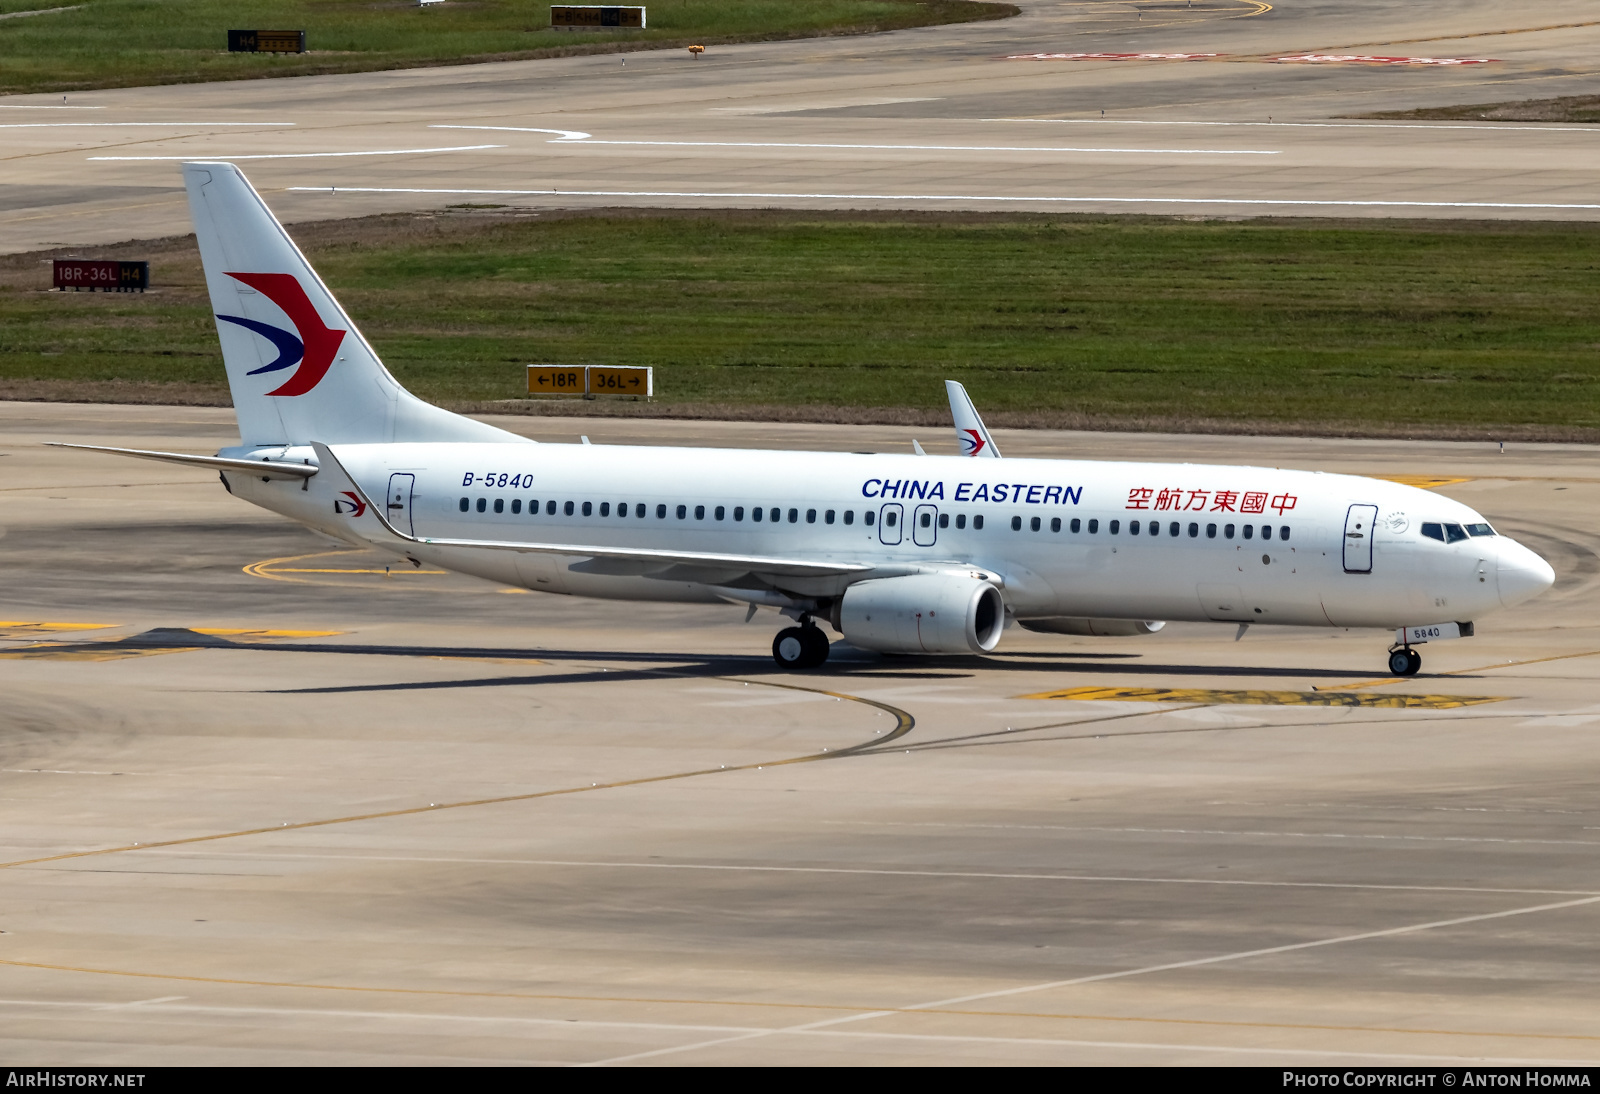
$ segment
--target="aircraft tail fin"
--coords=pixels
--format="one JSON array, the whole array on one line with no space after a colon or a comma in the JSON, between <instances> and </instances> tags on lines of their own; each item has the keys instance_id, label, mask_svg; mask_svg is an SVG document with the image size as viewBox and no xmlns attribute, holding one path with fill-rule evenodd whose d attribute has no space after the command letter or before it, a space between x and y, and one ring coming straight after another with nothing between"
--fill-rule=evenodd
<instances>
[{"instance_id":1,"label":"aircraft tail fin","mask_svg":"<svg viewBox=\"0 0 1600 1094\"><path fill-rule=\"evenodd\" d=\"M1001 454L980 417L963 385L949 379L945 383L957 434L965 455L975 457L999 458Z\"/></svg>"},{"instance_id":2,"label":"aircraft tail fin","mask_svg":"<svg viewBox=\"0 0 1600 1094\"><path fill-rule=\"evenodd\" d=\"M427 404L406 391L392 376L237 166L223 162L190 162L182 169L242 441L246 447L307 444L314 439L330 443L414 441L526 441L515 435Z\"/></svg>"}]
</instances>

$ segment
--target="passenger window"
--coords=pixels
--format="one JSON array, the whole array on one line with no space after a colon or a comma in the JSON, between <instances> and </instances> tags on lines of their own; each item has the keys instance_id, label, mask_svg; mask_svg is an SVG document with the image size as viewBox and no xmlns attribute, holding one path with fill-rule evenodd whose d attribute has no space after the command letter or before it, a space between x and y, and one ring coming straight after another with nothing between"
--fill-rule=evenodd
<instances>
[{"instance_id":1,"label":"passenger window","mask_svg":"<svg viewBox=\"0 0 1600 1094\"><path fill-rule=\"evenodd\" d=\"M1180 523L1175 521L1170 523L1168 531L1168 534L1173 537L1178 537L1180 534Z\"/></svg>"},{"instance_id":2,"label":"passenger window","mask_svg":"<svg viewBox=\"0 0 1600 1094\"><path fill-rule=\"evenodd\" d=\"M1108 533L1114 535L1118 534L1120 530L1120 521L1116 520L1111 520L1108 526ZM1138 530L1139 526L1138 522L1130 522L1130 534L1138 534ZM1093 531L1093 522L1091 522L1091 531Z\"/></svg>"},{"instance_id":3,"label":"passenger window","mask_svg":"<svg viewBox=\"0 0 1600 1094\"><path fill-rule=\"evenodd\" d=\"M1057 517L1058 518L1052 518L1051 523L1051 529L1052 533L1059 533L1061 529L1061 519Z\"/></svg>"},{"instance_id":4,"label":"passenger window","mask_svg":"<svg viewBox=\"0 0 1600 1094\"><path fill-rule=\"evenodd\" d=\"M869 527L873 525L875 513L871 510L868 510L863 512L863 524Z\"/></svg>"},{"instance_id":5,"label":"passenger window","mask_svg":"<svg viewBox=\"0 0 1600 1094\"><path fill-rule=\"evenodd\" d=\"M926 528L930 527L932 523L932 514L925 512L920 515L920 522L921 527Z\"/></svg>"},{"instance_id":6,"label":"passenger window","mask_svg":"<svg viewBox=\"0 0 1600 1094\"><path fill-rule=\"evenodd\" d=\"M1242 530L1244 539L1248 540L1253 538L1254 530L1254 526L1248 525L1244 525Z\"/></svg>"},{"instance_id":7,"label":"passenger window","mask_svg":"<svg viewBox=\"0 0 1600 1094\"><path fill-rule=\"evenodd\" d=\"M848 510L844 512L843 521L845 525L852 525L854 521L854 514L853 510Z\"/></svg>"},{"instance_id":8,"label":"passenger window","mask_svg":"<svg viewBox=\"0 0 1600 1094\"><path fill-rule=\"evenodd\" d=\"M1149 521L1149 531L1152 536L1160 536L1160 523L1157 521Z\"/></svg>"},{"instance_id":9,"label":"passenger window","mask_svg":"<svg viewBox=\"0 0 1600 1094\"><path fill-rule=\"evenodd\" d=\"M824 522L828 525L834 525L836 518L836 511L830 509L825 512L824 517Z\"/></svg>"},{"instance_id":10,"label":"passenger window","mask_svg":"<svg viewBox=\"0 0 1600 1094\"><path fill-rule=\"evenodd\" d=\"M1467 534L1461 525L1455 524L1445 524L1444 527L1447 537L1447 542L1452 543L1458 542L1467 539Z\"/></svg>"},{"instance_id":11,"label":"passenger window","mask_svg":"<svg viewBox=\"0 0 1600 1094\"><path fill-rule=\"evenodd\" d=\"M1206 526L1206 537L1213 540L1217 535L1218 527L1215 523L1211 523Z\"/></svg>"},{"instance_id":12,"label":"passenger window","mask_svg":"<svg viewBox=\"0 0 1600 1094\"><path fill-rule=\"evenodd\" d=\"M514 514L520 514L522 505L522 501L519 499L514 499L511 504L511 512Z\"/></svg>"},{"instance_id":13,"label":"passenger window","mask_svg":"<svg viewBox=\"0 0 1600 1094\"><path fill-rule=\"evenodd\" d=\"M667 515L667 506L663 503L658 503L656 510L656 515L657 519L665 519Z\"/></svg>"},{"instance_id":14,"label":"passenger window","mask_svg":"<svg viewBox=\"0 0 1600 1094\"><path fill-rule=\"evenodd\" d=\"M694 510L695 520L703 520L705 517L705 505L697 505Z\"/></svg>"},{"instance_id":15,"label":"passenger window","mask_svg":"<svg viewBox=\"0 0 1600 1094\"><path fill-rule=\"evenodd\" d=\"M965 528L967 521L966 514L957 515L955 524L958 530Z\"/></svg>"},{"instance_id":16,"label":"passenger window","mask_svg":"<svg viewBox=\"0 0 1600 1094\"><path fill-rule=\"evenodd\" d=\"M1014 516L1011 520L1011 527L1013 531L1020 531L1022 524L1022 518L1019 516Z\"/></svg>"},{"instance_id":17,"label":"passenger window","mask_svg":"<svg viewBox=\"0 0 1600 1094\"><path fill-rule=\"evenodd\" d=\"M460 499L459 506L459 511L466 512L469 510L469 499L464 497Z\"/></svg>"},{"instance_id":18,"label":"passenger window","mask_svg":"<svg viewBox=\"0 0 1600 1094\"><path fill-rule=\"evenodd\" d=\"M716 506L714 513L714 519L721 522L725 516L725 508L722 506Z\"/></svg>"},{"instance_id":19,"label":"passenger window","mask_svg":"<svg viewBox=\"0 0 1600 1094\"><path fill-rule=\"evenodd\" d=\"M884 522L889 527L895 527L897 522L897 514L893 511L889 511L884 514Z\"/></svg>"},{"instance_id":20,"label":"passenger window","mask_svg":"<svg viewBox=\"0 0 1600 1094\"><path fill-rule=\"evenodd\" d=\"M686 518L687 514L687 507L681 504L676 507L676 517L681 520Z\"/></svg>"},{"instance_id":21,"label":"passenger window","mask_svg":"<svg viewBox=\"0 0 1600 1094\"><path fill-rule=\"evenodd\" d=\"M1261 532L1263 540L1271 540L1272 536L1272 526L1268 525L1262 525Z\"/></svg>"},{"instance_id":22,"label":"passenger window","mask_svg":"<svg viewBox=\"0 0 1600 1094\"><path fill-rule=\"evenodd\" d=\"M1139 535L1142 530L1142 524L1138 521L1131 521L1129 524L1129 533L1132 535ZM1118 529L1118 522L1114 521L1111 524L1111 531L1114 535Z\"/></svg>"},{"instance_id":23,"label":"passenger window","mask_svg":"<svg viewBox=\"0 0 1600 1094\"><path fill-rule=\"evenodd\" d=\"M974 530L982 530L984 523L984 518L981 514L973 516L973 526Z\"/></svg>"},{"instance_id":24,"label":"passenger window","mask_svg":"<svg viewBox=\"0 0 1600 1094\"><path fill-rule=\"evenodd\" d=\"M1072 533L1076 534L1080 532L1081 528L1081 522L1080 518L1072 518L1069 526Z\"/></svg>"},{"instance_id":25,"label":"passenger window","mask_svg":"<svg viewBox=\"0 0 1600 1094\"><path fill-rule=\"evenodd\" d=\"M479 497L476 502L476 511L482 513L486 511L487 504L486 499Z\"/></svg>"},{"instance_id":26,"label":"passenger window","mask_svg":"<svg viewBox=\"0 0 1600 1094\"><path fill-rule=\"evenodd\" d=\"M733 511L733 519L737 522L742 522L744 518L745 512L744 508L741 506L736 506Z\"/></svg>"},{"instance_id":27,"label":"passenger window","mask_svg":"<svg viewBox=\"0 0 1600 1094\"><path fill-rule=\"evenodd\" d=\"M1497 535L1488 523L1474 523L1465 526L1467 531L1470 535L1476 537Z\"/></svg>"},{"instance_id":28,"label":"passenger window","mask_svg":"<svg viewBox=\"0 0 1600 1094\"><path fill-rule=\"evenodd\" d=\"M1434 539L1440 542L1444 542L1445 538L1442 526L1438 523L1428 522L1424 522L1421 526L1421 534L1425 537Z\"/></svg>"},{"instance_id":29,"label":"passenger window","mask_svg":"<svg viewBox=\"0 0 1600 1094\"><path fill-rule=\"evenodd\" d=\"M939 526L941 529L948 528L950 523L950 519L948 514L940 514L939 521Z\"/></svg>"},{"instance_id":30,"label":"passenger window","mask_svg":"<svg viewBox=\"0 0 1600 1094\"><path fill-rule=\"evenodd\" d=\"M600 505L600 517L608 517L610 514L610 502L602 502Z\"/></svg>"},{"instance_id":31,"label":"passenger window","mask_svg":"<svg viewBox=\"0 0 1600 1094\"><path fill-rule=\"evenodd\" d=\"M1030 520L1030 530L1037 532L1041 530L1041 519L1038 517L1032 517Z\"/></svg>"},{"instance_id":32,"label":"passenger window","mask_svg":"<svg viewBox=\"0 0 1600 1094\"><path fill-rule=\"evenodd\" d=\"M1197 538L1199 533L1199 527L1198 523L1190 523L1188 527L1188 534L1190 538Z\"/></svg>"},{"instance_id":33,"label":"passenger window","mask_svg":"<svg viewBox=\"0 0 1600 1094\"><path fill-rule=\"evenodd\" d=\"M798 521L799 514L797 509L791 508L788 512L788 519L789 523L797 523Z\"/></svg>"},{"instance_id":34,"label":"passenger window","mask_svg":"<svg viewBox=\"0 0 1600 1094\"><path fill-rule=\"evenodd\" d=\"M1229 524L1224 527L1224 537L1229 540L1234 538L1236 529L1234 524Z\"/></svg>"},{"instance_id":35,"label":"passenger window","mask_svg":"<svg viewBox=\"0 0 1600 1094\"><path fill-rule=\"evenodd\" d=\"M770 522L776 523L780 521L781 517L781 510L775 507L770 509L769 514L769 518Z\"/></svg>"},{"instance_id":36,"label":"passenger window","mask_svg":"<svg viewBox=\"0 0 1600 1094\"><path fill-rule=\"evenodd\" d=\"M1288 541L1290 537L1290 530L1289 526L1280 526L1279 531L1279 538L1283 541Z\"/></svg>"},{"instance_id":37,"label":"passenger window","mask_svg":"<svg viewBox=\"0 0 1600 1094\"><path fill-rule=\"evenodd\" d=\"M537 500L530 500L528 504L528 512L530 516L537 516L539 512L541 503Z\"/></svg>"},{"instance_id":38,"label":"passenger window","mask_svg":"<svg viewBox=\"0 0 1600 1094\"><path fill-rule=\"evenodd\" d=\"M495 513L499 514L504 512L504 498L498 498L494 500L493 509Z\"/></svg>"},{"instance_id":39,"label":"passenger window","mask_svg":"<svg viewBox=\"0 0 1600 1094\"><path fill-rule=\"evenodd\" d=\"M806 522L809 524L815 524L817 517L817 511L814 509L808 509L806 513Z\"/></svg>"},{"instance_id":40,"label":"passenger window","mask_svg":"<svg viewBox=\"0 0 1600 1094\"><path fill-rule=\"evenodd\" d=\"M585 518L591 516L593 512L593 506L591 502L586 501L582 503L582 514Z\"/></svg>"}]
</instances>

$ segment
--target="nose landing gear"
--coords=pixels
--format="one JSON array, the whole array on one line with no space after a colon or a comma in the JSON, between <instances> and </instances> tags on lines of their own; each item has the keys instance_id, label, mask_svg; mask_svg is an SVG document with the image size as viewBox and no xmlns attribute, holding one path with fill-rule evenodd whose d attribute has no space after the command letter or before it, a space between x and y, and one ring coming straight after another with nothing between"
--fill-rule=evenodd
<instances>
[{"instance_id":1,"label":"nose landing gear","mask_svg":"<svg viewBox=\"0 0 1600 1094\"><path fill-rule=\"evenodd\" d=\"M1420 669L1422 661L1420 654L1414 649L1408 646L1403 646L1392 649L1389 654L1388 662L1389 670L1395 675L1405 677L1414 676Z\"/></svg>"},{"instance_id":2,"label":"nose landing gear","mask_svg":"<svg viewBox=\"0 0 1600 1094\"><path fill-rule=\"evenodd\" d=\"M808 616L802 616L798 627L787 628L779 632L773 643L773 656L779 667L788 670L798 670L818 667L827 660L830 648L827 638Z\"/></svg>"}]
</instances>

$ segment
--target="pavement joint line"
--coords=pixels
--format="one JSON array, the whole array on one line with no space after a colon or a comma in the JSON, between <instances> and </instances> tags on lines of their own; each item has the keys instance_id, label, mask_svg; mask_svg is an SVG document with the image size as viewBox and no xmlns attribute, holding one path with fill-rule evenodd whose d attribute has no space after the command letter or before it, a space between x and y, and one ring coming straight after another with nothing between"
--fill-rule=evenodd
<instances>
[{"instance_id":1,"label":"pavement joint line","mask_svg":"<svg viewBox=\"0 0 1600 1094\"><path fill-rule=\"evenodd\" d=\"M237 160L259 160L362 157L461 152L493 149L506 147L502 145L485 145L367 151L257 154L225 155L218 154L204 155L198 153L183 155L141 156L86 156L87 161L175 161L198 162L231 162Z\"/></svg>"},{"instance_id":2,"label":"pavement joint line","mask_svg":"<svg viewBox=\"0 0 1600 1094\"><path fill-rule=\"evenodd\" d=\"M1525 839L1512 837L1428 836L1401 834L1276 831L1240 829L1172 828L1120 826L1070 825L999 826L942 824L938 822L884 822L868 822L885 827L1012 828L1023 830L1125 834L1186 835L1353 840L1543 845L1600 847L1600 840L1565 840ZM823 824L848 825L856 822L823 820Z\"/></svg>"},{"instance_id":3,"label":"pavement joint line","mask_svg":"<svg viewBox=\"0 0 1600 1094\"><path fill-rule=\"evenodd\" d=\"M1164 878L1111 875L1081 875L942 870L916 870L728 864L522 859L290 852L252 852L156 851L157 855L192 858L234 858L336 861L420 862L444 864L544 866L596 868L684 870L921 877L991 880L1033 880L1124 884L1203 885L1230 887L1302 888L1371 891L1472 893L1490 895L1600 896L1600 890L1535 889L1322 882L1306 882L1197 878Z\"/></svg>"},{"instance_id":4,"label":"pavement joint line","mask_svg":"<svg viewBox=\"0 0 1600 1094\"><path fill-rule=\"evenodd\" d=\"M0 966L208 984L446 998L480 998L537 1002L629 1003L651 1006L670 1005L763 1010L862 1011L861 1007L842 1004L694 998L586 995L405 988L224 978L126 971L0 959ZM1271 1029L1531 1040L1600 1041L1597 1035L1302 1023L1259 1022L1066 1012L939 1009L935 1011L887 1006L874 1010L883 1016L933 1014L987 1017L1250 1029ZM317 1008L234 1007L193 1004L170 1009L347 1016L352 1015L384 1018L497 1022L567 1022L567 1018L548 1020L515 1016L474 1016L391 1011L345 1011ZM0 1006L20 1006L107 1009L162 1005L188 997L179 996L114 1004L68 1001L0 999Z\"/></svg>"},{"instance_id":5,"label":"pavement joint line","mask_svg":"<svg viewBox=\"0 0 1600 1094\"><path fill-rule=\"evenodd\" d=\"M228 121L217 121L207 122L195 121L191 122L68 122L0 123L0 129L63 128L125 128L129 127L160 128L248 127L276 127L295 126L296 122L286 121L240 122Z\"/></svg>"},{"instance_id":6,"label":"pavement joint line","mask_svg":"<svg viewBox=\"0 0 1600 1094\"><path fill-rule=\"evenodd\" d=\"M220 1005L181 1002L187 996L170 996L113 1004L52 1000L0 999L0 1006L107 1011L151 1008L174 1014L211 1014L445 1022L671 1031L724 1032L762 1036L775 1032L766 1027L539 1017L516 1015L466 1015L430 1012ZM1000 1037L980 1035L796 1028L795 1033L851 1038L1148 1049L1266 1055L1280 1052L1296 1055L1399 1059L1495 1061L1520 1064L1551 1064L1549 1060L1424 1054L1170 1043L1166 1044L1043 1037ZM1365 1032L1585 1041L1600 1039L1582 1035L1497 1033L1396 1029L1377 1027L1304 1025L1082 1015L1020 1014L1013 1012L944 1012L982 1017L1023 1017L1112 1022L1138 1022L1230 1028ZM902 1012L890 1009L884 1015L927 1012ZM769 1006L733 1002L730 1006Z\"/></svg>"},{"instance_id":7,"label":"pavement joint line","mask_svg":"<svg viewBox=\"0 0 1600 1094\"><path fill-rule=\"evenodd\" d=\"M874 707L895 717L898 723L889 733L846 748L791 757L622 780L519 794L432 804L330 818L70 852L0 863L0 870L32 865L259 835L491 805L514 803L722 774L842 758L874 749L903 737L915 726L915 719L907 712L882 701L819 688L723 676L711 676L706 678L823 695ZM640 670L650 674L683 677L683 673L666 670Z\"/></svg>"},{"instance_id":8,"label":"pavement joint line","mask_svg":"<svg viewBox=\"0 0 1600 1094\"><path fill-rule=\"evenodd\" d=\"M1600 203L1430 201L1329 199L1299 199L1168 197L975 195L947 194L887 194L832 192L735 192L651 190L647 191L599 190L371 187L333 185L285 187L290 192L430 194L451 195L674 198L717 199L944 201L1013 203L1220 206L1490 209L1600 210ZM163 157L183 160L191 157Z\"/></svg>"},{"instance_id":9,"label":"pavement joint line","mask_svg":"<svg viewBox=\"0 0 1600 1094\"><path fill-rule=\"evenodd\" d=\"M1057 118L1004 117L981 120L988 122L1019 122L1057 124L1223 127L1380 129L1418 129L1543 132L1569 134L1574 133L1591 135L1596 131L1565 123L1523 126L1505 125L1385 122L1280 122L1171 120L1143 119Z\"/></svg>"}]
</instances>

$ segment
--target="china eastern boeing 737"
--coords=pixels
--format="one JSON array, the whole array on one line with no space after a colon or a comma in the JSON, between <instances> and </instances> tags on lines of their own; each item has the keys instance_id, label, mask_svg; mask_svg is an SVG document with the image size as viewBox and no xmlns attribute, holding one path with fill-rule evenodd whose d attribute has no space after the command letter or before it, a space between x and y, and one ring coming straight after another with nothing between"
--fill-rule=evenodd
<instances>
[{"instance_id":1,"label":"china eastern boeing 737","mask_svg":"<svg viewBox=\"0 0 1600 1094\"><path fill-rule=\"evenodd\" d=\"M1465 505L1419 489L1363 477L1238 466L999 458L1000 454L959 384L947 385L966 457L540 444L424 403L399 386L237 167L198 161L183 171L242 442L213 456L102 449L218 470L229 493L352 544L533 591L609 599L741 604L776 609L795 622L773 641L774 659L787 670L817 666L829 656L821 620L858 648L915 655L993 651L1011 622L1033 631L1079 635L1144 635L1176 620L1330 628L1385 628L1394 633L1387 666L1397 676L1417 673L1423 641L1469 636L1482 616L1528 600L1553 584L1552 567Z\"/></svg>"}]
</instances>

